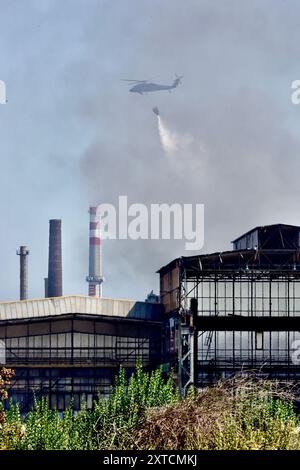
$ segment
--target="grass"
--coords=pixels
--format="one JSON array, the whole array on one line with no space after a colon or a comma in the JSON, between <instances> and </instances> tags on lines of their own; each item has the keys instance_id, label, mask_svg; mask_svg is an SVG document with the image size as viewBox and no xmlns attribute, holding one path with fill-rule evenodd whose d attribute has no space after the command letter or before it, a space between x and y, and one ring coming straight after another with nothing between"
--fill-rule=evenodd
<instances>
[{"instance_id":1,"label":"grass","mask_svg":"<svg viewBox=\"0 0 300 470\"><path fill-rule=\"evenodd\" d=\"M124 449L132 447L134 443L132 439L133 432L144 419L149 408L175 404L178 400L178 394L172 375L166 381L163 377L162 370L159 369L151 373L143 372L141 364L137 364L135 372L127 382L125 372L121 369L109 398L98 397L94 404L93 409L89 411L84 405L80 412L75 413L71 405L61 416L57 411L50 410L47 399L35 401L33 409L25 416L21 416L19 406L11 403L5 412L3 406L0 410L0 449L39 450L81 450L104 449Z\"/></svg>"},{"instance_id":2,"label":"grass","mask_svg":"<svg viewBox=\"0 0 300 470\"><path fill-rule=\"evenodd\" d=\"M295 402L296 396L291 387L275 382L260 381L254 376L240 377L221 382L203 392L197 392L171 406L166 406L148 411L146 419L136 432L135 438L136 448L140 449L201 450L255 450L300 449L300 419L295 410Z\"/></svg>"},{"instance_id":3,"label":"grass","mask_svg":"<svg viewBox=\"0 0 300 470\"><path fill-rule=\"evenodd\" d=\"M35 402L33 410L25 416L21 416L18 406L11 403L7 411L0 409L0 449L39 450L91 450L96 449L171 450L235 450L300 449L300 417L296 410L298 393L289 385L259 380L254 375L245 377L241 376L221 382L204 391L191 390L188 397L180 399L172 375L165 381L161 368L149 374L143 371L139 363L135 372L127 382L125 372L121 369L109 398L98 397L91 411L84 406L77 414L71 407L61 415L56 411L50 410L46 399Z\"/></svg>"}]
</instances>

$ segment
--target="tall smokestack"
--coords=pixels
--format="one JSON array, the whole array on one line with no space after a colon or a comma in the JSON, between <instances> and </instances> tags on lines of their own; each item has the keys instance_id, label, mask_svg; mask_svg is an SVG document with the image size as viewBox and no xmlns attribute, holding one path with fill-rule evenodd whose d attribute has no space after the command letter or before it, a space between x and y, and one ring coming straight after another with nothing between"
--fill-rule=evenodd
<instances>
[{"instance_id":1,"label":"tall smokestack","mask_svg":"<svg viewBox=\"0 0 300 470\"><path fill-rule=\"evenodd\" d=\"M103 280L101 268L101 239L100 222L99 217L97 211L97 207L90 207L89 210L90 217L89 232L89 274L86 279L89 285L88 290L88 296L102 296L102 284Z\"/></svg>"},{"instance_id":2,"label":"tall smokestack","mask_svg":"<svg viewBox=\"0 0 300 470\"><path fill-rule=\"evenodd\" d=\"M49 248L48 271L48 282L47 297L57 297L62 296L62 258L61 235L61 220L57 219L49 220L50 225L49 232Z\"/></svg>"},{"instance_id":3,"label":"tall smokestack","mask_svg":"<svg viewBox=\"0 0 300 470\"><path fill-rule=\"evenodd\" d=\"M44 278L44 287L45 297L48 297L48 278Z\"/></svg>"},{"instance_id":4,"label":"tall smokestack","mask_svg":"<svg viewBox=\"0 0 300 470\"><path fill-rule=\"evenodd\" d=\"M20 246L20 248L17 252L17 255L20 256L20 300L26 300L28 297L28 259L29 251L26 246Z\"/></svg>"}]
</instances>

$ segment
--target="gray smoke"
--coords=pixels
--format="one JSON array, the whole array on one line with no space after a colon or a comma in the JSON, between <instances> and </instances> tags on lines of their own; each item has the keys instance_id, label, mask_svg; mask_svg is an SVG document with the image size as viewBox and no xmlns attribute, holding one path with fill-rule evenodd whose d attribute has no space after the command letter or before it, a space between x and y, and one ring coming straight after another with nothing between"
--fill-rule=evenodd
<instances>
[{"instance_id":1,"label":"gray smoke","mask_svg":"<svg viewBox=\"0 0 300 470\"><path fill-rule=\"evenodd\" d=\"M114 202L119 194L126 194L132 202L188 202L205 204L205 246L203 251L230 249L230 240L255 225L279 222L299 223L298 204L299 187L296 176L300 170L299 155L300 145L295 129L287 123L291 117L295 119L296 111L290 104L290 82L295 76L293 46L285 34L300 36L288 2L275 4L269 1L238 2L202 1L179 2L163 2L139 2L138 10L145 18L137 25L131 20L131 40L127 63L120 64L119 75L143 79L150 77L159 70L161 77L157 82L171 82L173 72L184 74L183 85L173 92L134 96L116 83L108 96L94 97L95 103L90 120L100 120L107 137L96 138L84 156L81 167L83 178L93 200ZM120 272L120 265L132 272L132 284L150 285L153 271L176 256L185 255L183 242L116 242L106 243L106 264L114 263L113 275ZM154 105L158 105L162 116L159 120L159 136L155 131L155 119L151 111ZM125 21L121 14L118 21Z\"/></svg>"},{"instance_id":2,"label":"gray smoke","mask_svg":"<svg viewBox=\"0 0 300 470\"><path fill-rule=\"evenodd\" d=\"M64 284L66 293L87 293L87 286L84 280L88 270L88 206L105 202L117 203L119 195L128 195L129 203L205 203L205 252L230 248L229 241L255 225L280 222L299 224L300 174L299 107L291 104L291 81L300 78L298 58L300 4L298 0L163 0L43 0L0 0L1 13L0 78L6 81L8 103L0 107L1 174L1 216L5 226L0 235L2 269L0 273L0 297L4 299L18 297L18 261L14 251L20 244L29 245L29 295L42 296L47 257L48 218L63 218ZM190 254L184 251L184 242L106 241L103 245L104 295L143 298L152 288L159 289L155 270L175 257ZM161 92L142 96L130 93L122 78L148 80L171 85L176 75L184 75L182 84L171 93ZM154 106L159 108L162 121L171 136L176 136L176 149L168 153L162 148L156 117L152 111Z\"/></svg>"}]
</instances>

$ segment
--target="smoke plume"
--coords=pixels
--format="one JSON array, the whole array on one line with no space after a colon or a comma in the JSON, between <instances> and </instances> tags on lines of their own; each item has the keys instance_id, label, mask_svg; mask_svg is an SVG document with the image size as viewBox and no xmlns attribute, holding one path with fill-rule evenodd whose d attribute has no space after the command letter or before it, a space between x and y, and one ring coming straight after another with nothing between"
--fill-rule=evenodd
<instances>
[{"instance_id":1,"label":"smoke plume","mask_svg":"<svg viewBox=\"0 0 300 470\"><path fill-rule=\"evenodd\" d=\"M0 235L2 268L0 275L0 297L6 299L18 296L16 246L24 243L32 247L30 295L41 295L46 267L47 219L55 217L64 219L65 292L85 293L88 255L88 206L106 202L117 205L118 195L127 195L130 203L205 203L205 252L230 249L230 241L256 225L281 222L299 225L300 171L299 106L292 105L290 97L292 81L300 78L298 58L300 2L294 1L255 0L244 2L237 0L192 0L185 2L178 0L91 0L39 1L19 2L22 21L16 21L14 2L1 1L1 35L4 39L1 55L1 79L6 81L13 99L1 107L0 120L1 154L1 216L13 236L7 237L7 229ZM103 244L104 272L107 281L104 288L105 295L143 299L152 288L158 289L157 269L177 256L187 255L180 240L111 240ZM172 92L149 93L143 96L129 92L121 78L144 79L167 85L172 83L175 73L185 75L182 84ZM154 105L163 111L160 132L151 109ZM20 199L27 210L20 210Z\"/></svg>"}]
</instances>

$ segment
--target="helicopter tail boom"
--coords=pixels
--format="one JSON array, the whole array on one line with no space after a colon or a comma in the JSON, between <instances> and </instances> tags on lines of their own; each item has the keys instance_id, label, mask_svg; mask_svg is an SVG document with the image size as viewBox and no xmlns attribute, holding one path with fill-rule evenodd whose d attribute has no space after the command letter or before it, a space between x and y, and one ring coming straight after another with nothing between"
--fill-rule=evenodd
<instances>
[{"instance_id":1,"label":"helicopter tail boom","mask_svg":"<svg viewBox=\"0 0 300 470\"><path fill-rule=\"evenodd\" d=\"M176 74L176 79L174 80L173 85L175 88L180 84L182 83L181 78L182 80L183 76L179 76L179 78Z\"/></svg>"}]
</instances>

